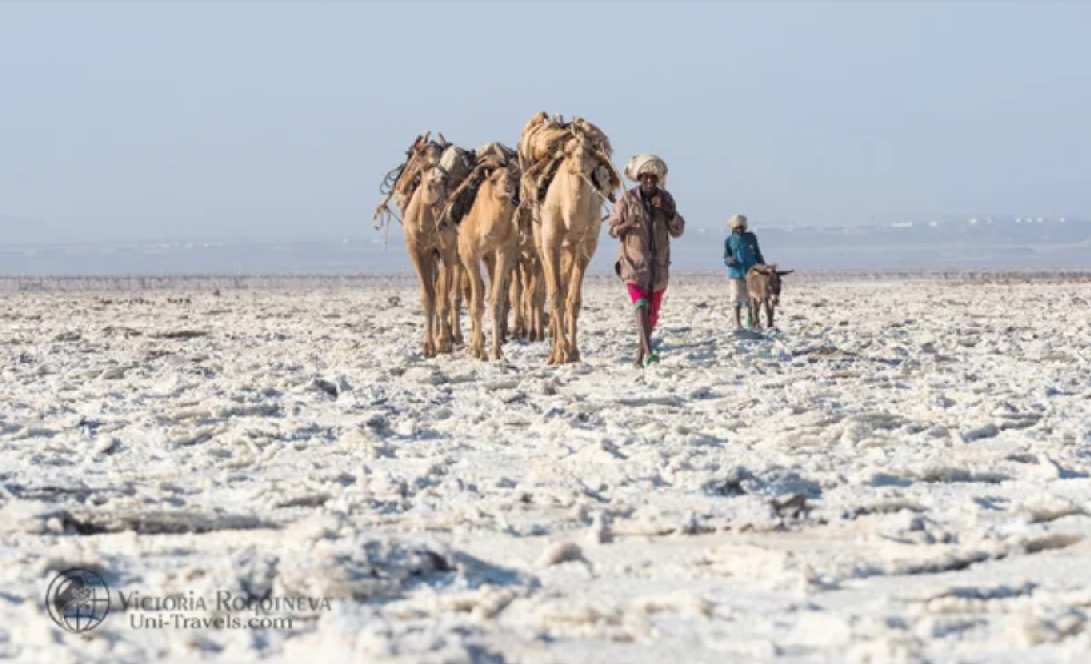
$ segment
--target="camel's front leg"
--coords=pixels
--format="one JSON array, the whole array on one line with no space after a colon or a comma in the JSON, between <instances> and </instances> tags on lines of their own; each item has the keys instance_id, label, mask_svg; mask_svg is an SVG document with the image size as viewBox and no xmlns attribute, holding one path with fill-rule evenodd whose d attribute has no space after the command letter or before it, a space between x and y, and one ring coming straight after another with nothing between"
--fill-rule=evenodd
<instances>
[{"instance_id":1,"label":"camel's front leg","mask_svg":"<svg viewBox=\"0 0 1091 664\"><path fill-rule=\"evenodd\" d=\"M480 258L474 253L462 248L460 254L465 276L469 286L469 312L471 323L470 354L475 358L484 359L484 336L482 327L483 323L484 297L484 284L480 270Z\"/></svg>"},{"instance_id":2,"label":"camel's front leg","mask_svg":"<svg viewBox=\"0 0 1091 664\"><path fill-rule=\"evenodd\" d=\"M573 256L571 262L571 273L566 281L568 289L566 307L566 317L567 329L566 340L567 362L580 362L577 338L578 319L582 306L582 285L589 261L580 253ZM579 245L573 244L570 250L575 254Z\"/></svg>"},{"instance_id":3,"label":"camel's front leg","mask_svg":"<svg viewBox=\"0 0 1091 664\"><path fill-rule=\"evenodd\" d=\"M507 316L507 301L508 293L507 282L510 275L513 252L510 246L496 249L493 280L490 284L490 305L493 324L493 332L490 356L491 360L499 360L503 358L501 347L505 340L504 329Z\"/></svg>"},{"instance_id":4,"label":"camel's front leg","mask_svg":"<svg viewBox=\"0 0 1091 664\"><path fill-rule=\"evenodd\" d=\"M517 257L511 270L510 287L510 297L511 307L514 313L513 335L518 338L526 338L527 332L526 315L526 309L523 303L524 297L524 285L523 281L524 261Z\"/></svg>"},{"instance_id":5,"label":"camel's front leg","mask_svg":"<svg viewBox=\"0 0 1091 664\"><path fill-rule=\"evenodd\" d=\"M471 293L469 307L471 319L471 354L478 359L485 359L485 353L484 322L483 318L484 314L485 284L476 257L472 267L466 266L469 274Z\"/></svg>"},{"instance_id":6,"label":"camel's front leg","mask_svg":"<svg viewBox=\"0 0 1091 664\"><path fill-rule=\"evenodd\" d=\"M453 349L449 293L450 287L452 266L448 256L443 261L441 266L437 266L436 279L436 317L438 328L437 352L442 353L451 353Z\"/></svg>"},{"instance_id":7,"label":"camel's front leg","mask_svg":"<svg viewBox=\"0 0 1091 664\"><path fill-rule=\"evenodd\" d=\"M541 341L545 339L544 324L544 313L545 299L544 280L540 261L535 261L530 272L529 283L530 299L531 341Z\"/></svg>"},{"instance_id":8,"label":"camel's front leg","mask_svg":"<svg viewBox=\"0 0 1091 664\"><path fill-rule=\"evenodd\" d=\"M522 312L523 328L524 337L530 341L534 341L534 317L533 306L534 298L533 289L534 285L533 278L534 265L532 259L522 258L518 277L520 281L522 294L519 306Z\"/></svg>"},{"instance_id":9,"label":"camel's front leg","mask_svg":"<svg viewBox=\"0 0 1091 664\"><path fill-rule=\"evenodd\" d=\"M464 341L461 329L462 283L464 270L460 261L456 256L453 260L449 278L449 289L445 296L449 298L450 304L449 313L453 344L462 345Z\"/></svg>"},{"instance_id":10,"label":"camel's front leg","mask_svg":"<svg viewBox=\"0 0 1091 664\"><path fill-rule=\"evenodd\" d=\"M495 289L496 281L496 257L494 253L486 253L482 260L485 262L489 289ZM502 325L500 333L502 338L504 337L506 325ZM498 328L494 327L494 331Z\"/></svg>"},{"instance_id":11,"label":"camel's front leg","mask_svg":"<svg viewBox=\"0 0 1091 664\"><path fill-rule=\"evenodd\" d=\"M436 353L433 332L435 309L435 278L434 273L435 265L429 252L414 248L410 254L420 282L421 294L421 304L424 311L425 327L424 337L422 345L422 354L426 357L434 357Z\"/></svg>"},{"instance_id":12,"label":"camel's front leg","mask_svg":"<svg viewBox=\"0 0 1091 664\"><path fill-rule=\"evenodd\" d=\"M546 299L549 315L549 332L552 338L551 352L547 364L560 364L564 362L563 317L563 295L560 270L560 248L559 243L554 241L553 234L543 231L541 251L543 272L545 281Z\"/></svg>"}]
</instances>

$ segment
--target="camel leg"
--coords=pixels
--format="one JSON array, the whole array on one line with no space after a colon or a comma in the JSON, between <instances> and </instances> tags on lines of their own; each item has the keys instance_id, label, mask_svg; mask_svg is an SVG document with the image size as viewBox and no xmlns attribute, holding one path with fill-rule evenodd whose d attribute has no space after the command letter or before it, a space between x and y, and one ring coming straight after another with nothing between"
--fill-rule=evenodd
<instances>
[{"instance_id":1,"label":"camel leg","mask_svg":"<svg viewBox=\"0 0 1091 664\"><path fill-rule=\"evenodd\" d=\"M521 265L519 275L521 295L520 306L522 312L523 328L524 338L529 341L533 341L533 283L532 279L533 263L530 259L525 258L521 260Z\"/></svg>"},{"instance_id":2,"label":"camel leg","mask_svg":"<svg viewBox=\"0 0 1091 664\"><path fill-rule=\"evenodd\" d=\"M471 299L472 285L468 269L465 263L463 263L464 270L461 282L463 298L466 302L468 307Z\"/></svg>"},{"instance_id":3,"label":"camel leg","mask_svg":"<svg viewBox=\"0 0 1091 664\"><path fill-rule=\"evenodd\" d=\"M433 332L435 309L435 292L434 263L430 252L413 249L410 254L419 278L421 290L421 303L424 311L425 327L424 337L422 345L422 354L426 357L435 357L435 349Z\"/></svg>"},{"instance_id":4,"label":"camel leg","mask_svg":"<svg viewBox=\"0 0 1091 664\"><path fill-rule=\"evenodd\" d=\"M526 338L530 341L538 341L536 325L540 324L540 318L536 317L535 307L537 302L537 295L536 291L538 284L536 277L537 265L533 259L527 259L524 263L521 275L523 297L522 302Z\"/></svg>"},{"instance_id":5,"label":"camel leg","mask_svg":"<svg viewBox=\"0 0 1091 664\"><path fill-rule=\"evenodd\" d=\"M485 359L483 322L484 310L485 284L479 266L480 259L474 256L472 266L466 266L469 276L471 290L469 307L471 320L471 355L478 359Z\"/></svg>"},{"instance_id":6,"label":"camel leg","mask_svg":"<svg viewBox=\"0 0 1091 664\"><path fill-rule=\"evenodd\" d=\"M523 268L524 261L520 260L516 260L511 271L510 300L514 315L513 335L517 338L526 338L526 327L525 308L523 304L524 297Z\"/></svg>"},{"instance_id":7,"label":"camel leg","mask_svg":"<svg viewBox=\"0 0 1091 664\"><path fill-rule=\"evenodd\" d=\"M537 341L541 341L545 340L544 323L545 291L544 279L540 262L536 261L533 269L531 273L531 302L532 312L531 316L532 326L532 340Z\"/></svg>"},{"instance_id":8,"label":"camel leg","mask_svg":"<svg viewBox=\"0 0 1091 664\"><path fill-rule=\"evenodd\" d=\"M462 345L464 341L461 329L462 283L464 272L462 264L457 256L452 258L452 263L449 274L448 292L446 294L450 302L449 313L453 344Z\"/></svg>"},{"instance_id":9,"label":"camel leg","mask_svg":"<svg viewBox=\"0 0 1091 664\"><path fill-rule=\"evenodd\" d=\"M590 259L584 257L583 252L579 250L580 245L573 243L569 250L573 255L571 259L571 271L567 280L567 289L566 315L567 331L566 338L568 362L580 362L577 338L578 320L582 305L582 287L584 278Z\"/></svg>"},{"instance_id":10,"label":"camel leg","mask_svg":"<svg viewBox=\"0 0 1091 664\"><path fill-rule=\"evenodd\" d=\"M489 289L495 289L496 285L495 274L495 269L496 259L493 252L489 252L484 255L482 260L485 262ZM499 333L503 342L506 332L506 325L500 325ZM495 333L498 328L493 327Z\"/></svg>"},{"instance_id":11,"label":"camel leg","mask_svg":"<svg viewBox=\"0 0 1091 664\"><path fill-rule=\"evenodd\" d=\"M543 271L545 279L546 293L546 298L549 314L549 327L552 343L548 364L564 364L563 313L563 294L561 278L561 252L560 243L555 241L554 234L543 229L541 246Z\"/></svg>"},{"instance_id":12,"label":"camel leg","mask_svg":"<svg viewBox=\"0 0 1091 664\"><path fill-rule=\"evenodd\" d=\"M508 292L507 283L511 270L510 264L513 258L511 248L498 248L495 252L493 280L490 284L490 303L493 326L493 333L490 354L490 360L503 360L501 346L506 340L504 331L507 315L507 306Z\"/></svg>"},{"instance_id":13,"label":"camel leg","mask_svg":"<svg viewBox=\"0 0 1091 664\"><path fill-rule=\"evenodd\" d=\"M511 285L510 275L511 269L510 265L500 280L501 290L498 294L499 298L500 333L500 343L507 343L510 339L511 328L509 319L512 306L510 297L511 291L510 283Z\"/></svg>"},{"instance_id":14,"label":"camel leg","mask_svg":"<svg viewBox=\"0 0 1091 664\"><path fill-rule=\"evenodd\" d=\"M546 327L551 324L548 316L547 283L544 264L546 260L545 246L542 240L543 226L539 216L532 227L532 231L535 253L534 281L536 285L535 294L535 312L538 322L536 330L537 341L546 341L548 337Z\"/></svg>"},{"instance_id":15,"label":"camel leg","mask_svg":"<svg viewBox=\"0 0 1091 664\"><path fill-rule=\"evenodd\" d=\"M500 293L500 314L501 343L507 343L511 336L510 313L512 309L511 292L511 276L512 268L511 264L512 258L509 254L508 261L508 266L502 274L500 281L502 289Z\"/></svg>"},{"instance_id":16,"label":"camel leg","mask_svg":"<svg viewBox=\"0 0 1091 664\"><path fill-rule=\"evenodd\" d=\"M470 285L469 312L471 320L471 334L470 347L471 355L478 359L485 359L483 322L485 285L480 270L477 257L474 256L472 265L463 264L469 276Z\"/></svg>"},{"instance_id":17,"label":"camel leg","mask_svg":"<svg viewBox=\"0 0 1091 664\"><path fill-rule=\"evenodd\" d=\"M449 309L450 305L449 295L451 275L451 268L450 257L444 257L442 265L437 266L436 277L436 284L435 305L438 330L437 353L451 353L453 349L451 321Z\"/></svg>"}]
</instances>

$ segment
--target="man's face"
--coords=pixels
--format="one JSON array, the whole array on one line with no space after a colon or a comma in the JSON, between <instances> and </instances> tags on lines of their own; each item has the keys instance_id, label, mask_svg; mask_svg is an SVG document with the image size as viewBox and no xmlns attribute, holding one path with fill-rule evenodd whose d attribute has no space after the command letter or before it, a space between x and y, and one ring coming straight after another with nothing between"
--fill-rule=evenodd
<instances>
[{"instance_id":1,"label":"man's face","mask_svg":"<svg viewBox=\"0 0 1091 664\"><path fill-rule=\"evenodd\" d=\"M640 186L642 191L647 194L653 194L657 191L658 181L658 177L652 174L645 173L639 176Z\"/></svg>"}]
</instances>

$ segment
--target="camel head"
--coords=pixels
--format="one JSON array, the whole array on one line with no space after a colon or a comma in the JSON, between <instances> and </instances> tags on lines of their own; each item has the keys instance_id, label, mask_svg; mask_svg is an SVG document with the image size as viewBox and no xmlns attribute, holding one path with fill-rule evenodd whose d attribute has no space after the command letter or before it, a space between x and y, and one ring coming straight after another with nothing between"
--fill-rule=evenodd
<instances>
[{"instance_id":1,"label":"camel head","mask_svg":"<svg viewBox=\"0 0 1091 664\"><path fill-rule=\"evenodd\" d=\"M512 163L502 164L495 162L490 162L483 165L485 172L485 178L482 185L488 185L493 196L504 204L518 205L519 177Z\"/></svg>"},{"instance_id":2,"label":"camel head","mask_svg":"<svg viewBox=\"0 0 1091 664\"><path fill-rule=\"evenodd\" d=\"M445 147L439 143L434 141L420 143L416 148L414 156L421 165L428 166L438 166Z\"/></svg>"},{"instance_id":3,"label":"camel head","mask_svg":"<svg viewBox=\"0 0 1091 664\"><path fill-rule=\"evenodd\" d=\"M431 131L427 131L416 139L408 154L408 161L418 165L420 167L434 166L439 164L443 153L449 144L441 132L438 134L439 140L429 140L431 136Z\"/></svg>"},{"instance_id":4,"label":"camel head","mask_svg":"<svg viewBox=\"0 0 1091 664\"><path fill-rule=\"evenodd\" d=\"M418 190L422 204L431 207L439 204L446 199L447 173L441 166L426 166L421 175L421 182Z\"/></svg>"},{"instance_id":5,"label":"camel head","mask_svg":"<svg viewBox=\"0 0 1091 664\"><path fill-rule=\"evenodd\" d=\"M565 166L570 174L590 178L596 182L596 186L603 186L611 192L617 187L609 156L605 154L596 146L591 137L584 133L580 133L566 141L564 146Z\"/></svg>"},{"instance_id":6,"label":"camel head","mask_svg":"<svg viewBox=\"0 0 1091 664\"><path fill-rule=\"evenodd\" d=\"M574 175L590 174L598 164L595 150L589 139L584 134L578 134L567 141L564 146L565 163L568 172Z\"/></svg>"},{"instance_id":7,"label":"camel head","mask_svg":"<svg viewBox=\"0 0 1091 664\"><path fill-rule=\"evenodd\" d=\"M548 122L549 116L545 111L539 111L530 118L524 127L523 133L526 134L531 129L537 126Z\"/></svg>"}]
</instances>

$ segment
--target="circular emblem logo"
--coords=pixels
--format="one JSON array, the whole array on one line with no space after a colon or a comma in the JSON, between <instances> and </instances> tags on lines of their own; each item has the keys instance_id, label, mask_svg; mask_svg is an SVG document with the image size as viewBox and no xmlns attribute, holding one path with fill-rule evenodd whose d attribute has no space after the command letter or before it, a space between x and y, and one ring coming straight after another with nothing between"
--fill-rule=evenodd
<instances>
[{"instance_id":1,"label":"circular emblem logo","mask_svg":"<svg viewBox=\"0 0 1091 664\"><path fill-rule=\"evenodd\" d=\"M79 568L73 568L59 573L51 582L46 593L45 603L51 619L60 627L74 633L82 633L93 629L101 623L110 610L110 600L109 589L102 577L90 570Z\"/></svg>"}]
</instances>

